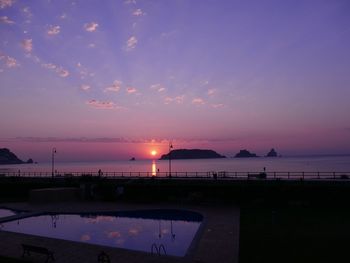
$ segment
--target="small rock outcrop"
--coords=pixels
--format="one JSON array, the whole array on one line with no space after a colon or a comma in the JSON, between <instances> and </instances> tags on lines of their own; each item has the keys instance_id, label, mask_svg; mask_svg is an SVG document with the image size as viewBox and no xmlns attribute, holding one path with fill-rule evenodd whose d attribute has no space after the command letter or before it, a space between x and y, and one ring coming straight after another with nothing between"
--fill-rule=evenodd
<instances>
[{"instance_id":1,"label":"small rock outcrop","mask_svg":"<svg viewBox=\"0 0 350 263\"><path fill-rule=\"evenodd\" d=\"M248 150L244 149L245 150L240 150L240 152L235 155L235 158L246 158L255 157L259 157L256 154L252 153L251 154Z\"/></svg>"},{"instance_id":2,"label":"small rock outcrop","mask_svg":"<svg viewBox=\"0 0 350 263\"><path fill-rule=\"evenodd\" d=\"M266 157L277 157L278 155L274 148L272 148L268 154L267 153Z\"/></svg>"}]
</instances>

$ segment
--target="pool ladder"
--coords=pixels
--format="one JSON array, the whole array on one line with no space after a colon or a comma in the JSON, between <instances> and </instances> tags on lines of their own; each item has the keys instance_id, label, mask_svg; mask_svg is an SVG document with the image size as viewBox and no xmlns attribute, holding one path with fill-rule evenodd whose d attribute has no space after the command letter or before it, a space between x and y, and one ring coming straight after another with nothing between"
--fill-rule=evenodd
<instances>
[{"instance_id":1,"label":"pool ladder","mask_svg":"<svg viewBox=\"0 0 350 263\"><path fill-rule=\"evenodd\" d=\"M161 253L163 250L163 255L167 255L165 247L163 244L160 244L158 247L156 243L153 243L151 247L151 253L152 255L156 252L157 255L160 256L161 256L162 253Z\"/></svg>"}]
</instances>

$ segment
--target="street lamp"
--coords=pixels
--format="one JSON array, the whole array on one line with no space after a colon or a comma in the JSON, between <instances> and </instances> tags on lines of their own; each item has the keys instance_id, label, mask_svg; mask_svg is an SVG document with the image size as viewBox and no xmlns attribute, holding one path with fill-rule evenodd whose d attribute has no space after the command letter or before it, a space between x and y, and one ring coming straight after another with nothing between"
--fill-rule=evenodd
<instances>
[{"instance_id":1,"label":"street lamp","mask_svg":"<svg viewBox=\"0 0 350 263\"><path fill-rule=\"evenodd\" d=\"M173 147L172 143L173 142L169 141L169 155L168 153L169 158L168 156L169 162L169 179L171 176L171 150Z\"/></svg>"},{"instance_id":2,"label":"street lamp","mask_svg":"<svg viewBox=\"0 0 350 263\"><path fill-rule=\"evenodd\" d=\"M55 155L57 151L56 152L56 148L53 148L52 151L52 179L54 176L54 155Z\"/></svg>"}]
</instances>

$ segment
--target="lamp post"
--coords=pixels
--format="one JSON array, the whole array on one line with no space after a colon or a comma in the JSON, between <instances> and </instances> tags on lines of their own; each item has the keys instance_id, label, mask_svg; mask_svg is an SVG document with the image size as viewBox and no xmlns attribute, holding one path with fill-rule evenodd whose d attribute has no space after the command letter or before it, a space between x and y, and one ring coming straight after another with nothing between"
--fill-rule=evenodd
<instances>
[{"instance_id":1,"label":"lamp post","mask_svg":"<svg viewBox=\"0 0 350 263\"><path fill-rule=\"evenodd\" d=\"M173 142L169 141L169 158L168 156L169 160L169 179L171 176L171 150L173 147L172 143Z\"/></svg>"},{"instance_id":2,"label":"lamp post","mask_svg":"<svg viewBox=\"0 0 350 263\"><path fill-rule=\"evenodd\" d=\"M57 151L56 152L56 148L53 148L52 151L52 179L54 176L54 155L55 155Z\"/></svg>"}]
</instances>

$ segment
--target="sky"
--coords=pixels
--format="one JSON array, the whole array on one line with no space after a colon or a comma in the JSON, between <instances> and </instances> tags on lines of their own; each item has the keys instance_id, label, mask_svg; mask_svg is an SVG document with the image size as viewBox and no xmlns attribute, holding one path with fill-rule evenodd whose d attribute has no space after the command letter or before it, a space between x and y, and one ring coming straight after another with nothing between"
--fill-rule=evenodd
<instances>
[{"instance_id":1,"label":"sky","mask_svg":"<svg viewBox=\"0 0 350 263\"><path fill-rule=\"evenodd\" d=\"M243 148L264 156L273 146L282 155L311 154L350 154L350 2L346 0L260 0L254 1L218 0L68 0L0 0L0 146L9 148L22 158L32 158L39 161L50 161L53 146L64 160L111 160L135 158L151 158L150 151L155 150L158 156L167 152L171 140L175 149L188 148L206 148L231 156Z\"/></svg>"}]
</instances>

